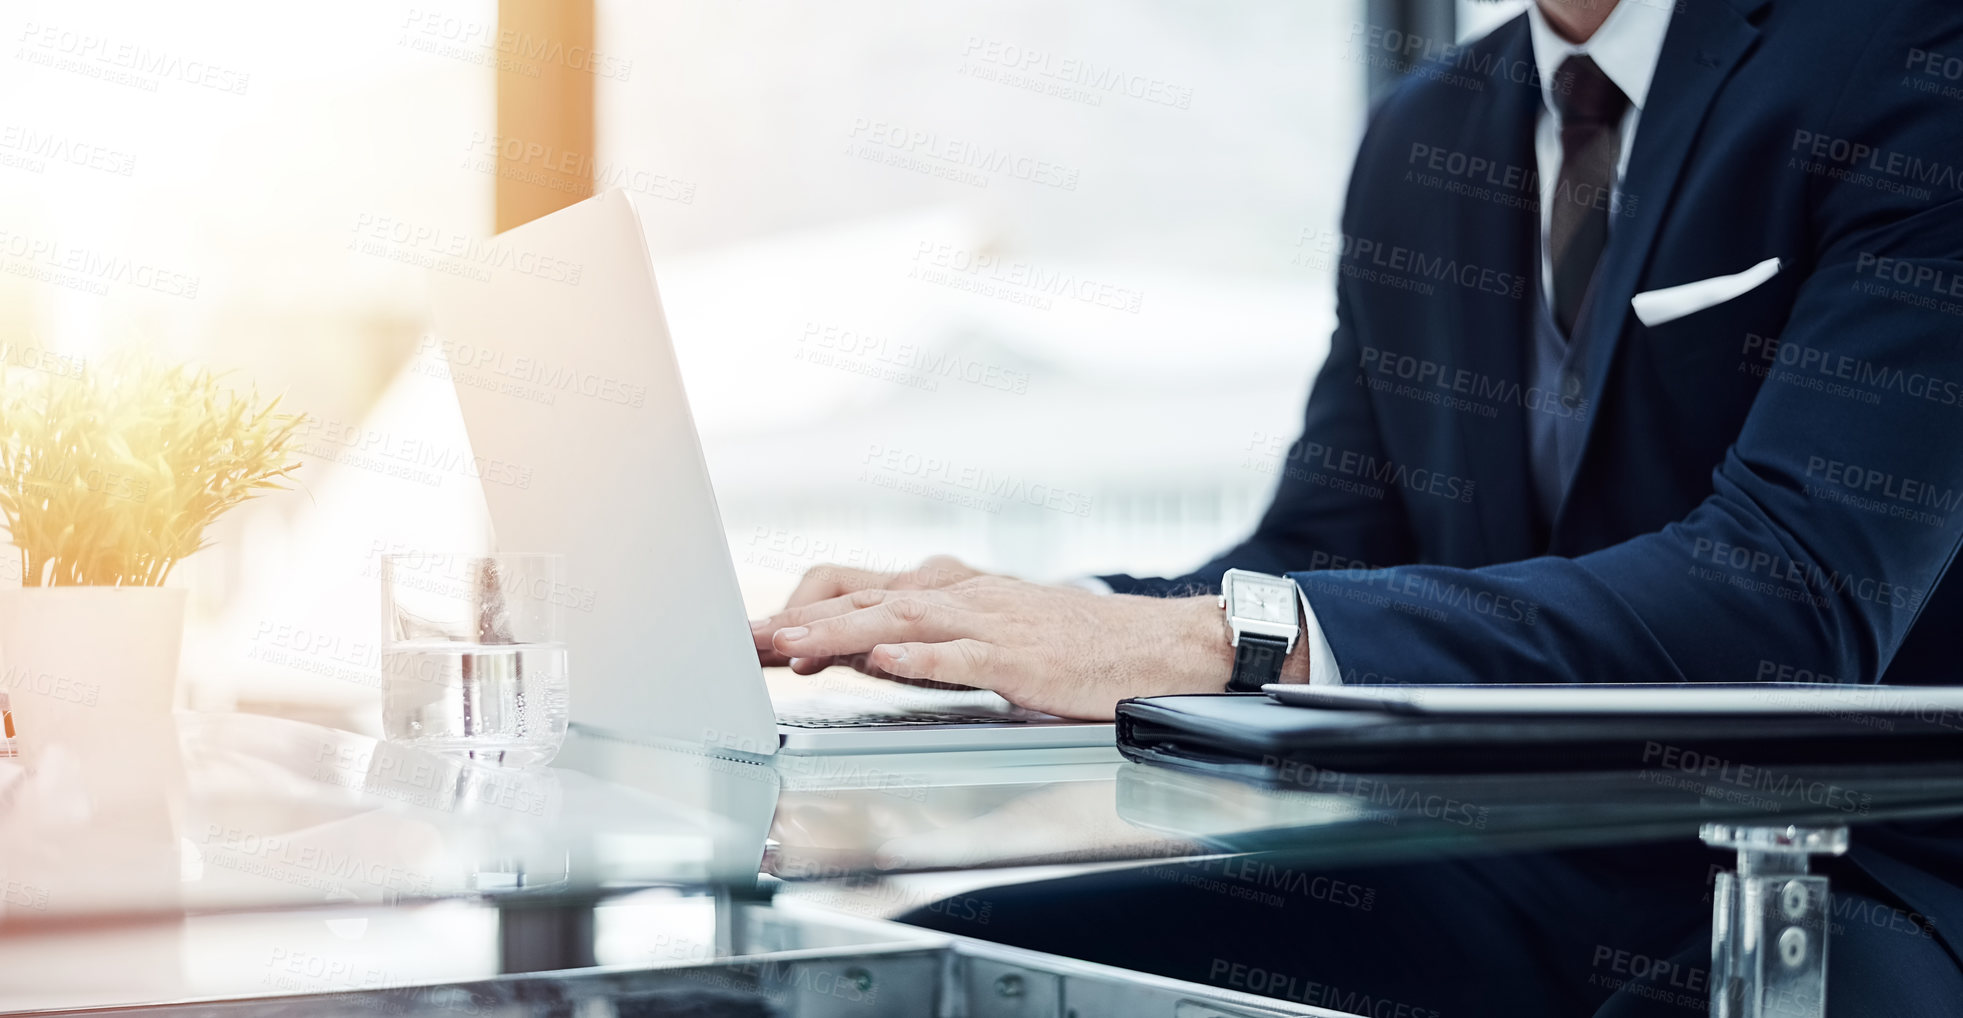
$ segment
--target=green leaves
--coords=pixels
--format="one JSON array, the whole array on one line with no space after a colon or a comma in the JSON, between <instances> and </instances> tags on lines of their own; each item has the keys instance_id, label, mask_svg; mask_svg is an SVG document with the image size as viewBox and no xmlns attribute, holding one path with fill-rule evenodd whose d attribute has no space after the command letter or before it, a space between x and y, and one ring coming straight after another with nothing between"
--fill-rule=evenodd
<instances>
[{"instance_id":1,"label":"green leaves","mask_svg":"<svg viewBox=\"0 0 1963 1018\"><path fill-rule=\"evenodd\" d=\"M277 413L278 397L261 404L256 391L244 399L222 387L210 372L185 365L165 365L143 353L123 352L73 375L7 367L0 383L0 505L14 544L21 549L24 585L159 585L177 561L205 546L204 529L226 511L269 490L284 489L282 481L301 465L290 452L303 415Z\"/></svg>"}]
</instances>

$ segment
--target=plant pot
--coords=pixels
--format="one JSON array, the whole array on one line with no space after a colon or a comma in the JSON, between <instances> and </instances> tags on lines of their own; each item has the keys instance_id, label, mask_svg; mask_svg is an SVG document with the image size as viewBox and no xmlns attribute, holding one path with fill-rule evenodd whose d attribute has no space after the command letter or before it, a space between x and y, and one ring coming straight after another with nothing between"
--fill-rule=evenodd
<instances>
[{"instance_id":1,"label":"plant pot","mask_svg":"<svg viewBox=\"0 0 1963 1018\"><path fill-rule=\"evenodd\" d=\"M10 696L16 747L26 765L36 766L51 747L64 746L85 760L154 741L156 732L169 730L185 616L185 592L180 589L149 587L63 586L0 590L0 685ZM130 760L127 766L140 769L144 761Z\"/></svg>"}]
</instances>

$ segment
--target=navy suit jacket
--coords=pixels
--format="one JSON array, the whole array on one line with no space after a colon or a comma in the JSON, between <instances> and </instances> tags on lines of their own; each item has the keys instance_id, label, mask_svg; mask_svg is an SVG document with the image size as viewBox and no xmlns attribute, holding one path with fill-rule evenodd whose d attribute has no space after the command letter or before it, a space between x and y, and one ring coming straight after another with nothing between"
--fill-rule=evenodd
<instances>
[{"instance_id":1,"label":"navy suit jacket","mask_svg":"<svg viewBox=\"0 0 1963 1018\"><path fill-rule=\"evenodd\" d=\"M1294 445L1249 453L1281 474L1274 501L1251 538L1183 578L1106 577L1119 592L1169 594L1213 589L1228 566L1291 574L1301 584L1348 682L1625 682L1809 680L1950 684L1963 620L1963 577L1946 575L1963 536L1963 79L1962 5L1944 0L1679 0L1633 145L1607 249L1573 336L1585 354L1580 401L1536 390L1528 371L1538 268L1534 122L1542 103L1525 17L1414 75L1375 112L1355 161L1340 237L1304 247L1339 267L1338 324ZM1528 471L1528 416L1575 413L1587 435L1553 520L1540 520ZM1631 312L1633 294L1744 271L1776 256L1783 271L1741 297L1649 327ZM1896 889L1962 920L1963 898L1910 874ZM1963 874L1953 838L1943 864Z\"/></svg>"}]
</instances>

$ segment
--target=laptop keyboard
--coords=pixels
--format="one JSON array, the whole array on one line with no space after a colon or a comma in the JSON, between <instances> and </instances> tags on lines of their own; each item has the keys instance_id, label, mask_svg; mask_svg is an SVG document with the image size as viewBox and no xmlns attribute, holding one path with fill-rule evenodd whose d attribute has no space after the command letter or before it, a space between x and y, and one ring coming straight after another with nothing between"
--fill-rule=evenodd
<instances>
[{"instance_id":1,"label":"laptop keyboard","mask_svg":"<svg viewBox=\"0 0 1963 1018\"><path fill-rule=\"evenodd\" d=\"M937 725L1005 723L1023 723L1023 719L1000 713L971 713L924 711L908 711L903 713L852 711L833 711L792 708L788 711L780 707L777 714L778 723L786 726L817 729L871 727L893 727Z\"/></svg>"}]
</instances>

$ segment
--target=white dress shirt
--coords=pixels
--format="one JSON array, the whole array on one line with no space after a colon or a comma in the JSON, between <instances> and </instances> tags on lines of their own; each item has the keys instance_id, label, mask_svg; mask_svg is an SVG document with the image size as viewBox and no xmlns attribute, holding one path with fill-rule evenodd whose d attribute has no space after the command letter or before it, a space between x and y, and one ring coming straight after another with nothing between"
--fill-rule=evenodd
<instances>
[{"instance_id":1,"label":"white dress shirt","mask_svg":"<svg viewBox=\"0 0 1963 1018\"><path fill-rule=\"evenodd\" d=\"M1553 276L1548 247L1551 215L1563 159L1559 116L1552 89L1557 71L1570 56L1588 54L1611 82L1630 100L1620 127L1620 148L1615 187L1611 202L1610 230L1615 230L1622 178L1626 172L1638 125L1675 5L1659 0L1622 0L1595 33L1583 44L1572 44L1560 36L1535 4L1527 8L1531 39L1540 80L1543 103L1535 134L1536 169L1540 185L1540 254L1543 300L1552 300Z\"/></svg>"},{"instance_id":2,"label":"white dress shirt","mask_svg":"<svg viewBox=\"0 0 1963 1018\"><path fill-rule=\"evenodd\" d=\"M1536 125L1535 152L1540 188L1540 254L1543 301L1551 300L1553 286L1548 244L1552 209L1563 159L1558 109L1551 88L1560 67L1570 56L1586 53L1631 102L1620 126L1621 143L1611 210L1619 208L1621 181L1627 169L1637 129L1675 6L1665 0L1622 0L1587 42L1574 44L1561 37L1547 21L1536 3L1528 8L1531 41L1540 78L1543 107ZM1305 593L1301 596L1303 652L1309 655L1312 684L1342 684L1342 671ZM1109 594L1109 586L1092 577L1073 582L1090 589ZM1612 212L1610 230L1617 226Z\"/></svg>"}]
</instances>

